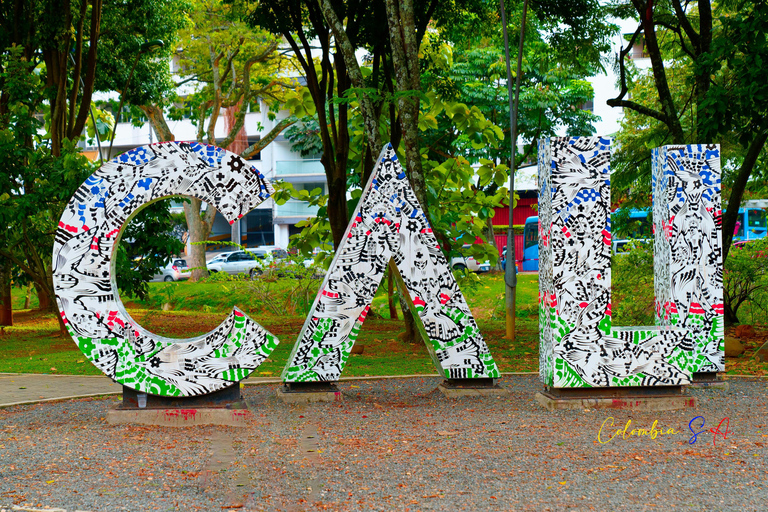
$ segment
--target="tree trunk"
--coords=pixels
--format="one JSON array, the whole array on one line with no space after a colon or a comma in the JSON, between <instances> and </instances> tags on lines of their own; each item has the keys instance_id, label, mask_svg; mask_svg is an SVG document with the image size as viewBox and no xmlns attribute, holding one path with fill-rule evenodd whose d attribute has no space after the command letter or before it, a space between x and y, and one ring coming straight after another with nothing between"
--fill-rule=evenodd
<instances>
[{"instance_id":1,"label":"tree trunk","mask_svg":"<svg viewBox=\"0 0 768 512\"><path fill-rule=\"evenodd\" d=\"M403 314L403 319L405 331L398 336L399 340L409 343L417 343L421 340L421 336L415 322L416 322L410 307L411 299L404 282L395 264L394 260L390 259L389 266L391 276L395 278L398 290L400 307Z\"/></svg>"},{"instance_id":2,"label":"tree trunk","mask_svg":"<svg viewBox=\"0 0 768 512\"><path fill-rule=\"evenodd\" d=\"M398 318L397 310L394 301L394 291L393 270L391 265L388 265L388 275L387 273L388 285L387 293L389 312L391 320L397 320Z\"/></svg>"},{"instance_id":3,"label":"tree trunk","mask_svg":"<svg viewBox=\"0 0 768 512\"><path fill-rule=\"evenodd\" d=\"M35 282L34 285L38 299L38 309L41 311L51 311L54 303L53 299L50 294L46 287L42 286L37 282Z\"/></svg>"},{"instance_id":4,"label":"tree trunk","mask_svg":"<svg viewBox=\"0 0 768 512\"><path fill-rule=\"evenodd\" d=\"M728 255L732 242L735 228L738 217L738 212L747 183L759 156L768 138L768 132L764 132L757 135L753 140L749 147L732 187L727 209L722 219L723 231L723 265Z\"/></svg>"},{"instance_id":5,"label":"tree trunk","mask_svg":"<svg viewBox=\"0 0 768 512\"><path fill-rule=\"evenodd\" d=\"M672 143L681 144L685 143L684 133L668 83L664 62L656 35L651 4L642 0L632 0L635 7L640 17L645 38L646 48L651 61L651 67L660 101L662 111L666 117L665 122L672 136Z\"/></svg>"},{"instance_id":6,"label":"tree trunk","mask_svg":"<svg viewBox=\"0 0 768 512\"><path fill-rule=\"evenodd\" d=\"M205 213L205 217L201 217L201 211L202 201L197 198L191 197L189 203L184 203L184 211L188 229L190 245L189 264L193 269L191 273L190 281L198 281L208 276L208 271L206 265L206 248L205 244L197 242L204 242L207 240L211 230L216 210L209 204Z\"/></svg>"},{"instance_id":7,"label":"tree trunk","mask_svg":"<svg viewBox=\"0 0 768 512\"><path fill-rule=\"evenodd\" d=\"M32 283L31 282L27 284L25 296L25 300L24 304L23 309L30 309L31 307L32 284Z\"/></svg>"},{"instance_id":8,"label":"tree trunk","mask_svg":"<svg viewBox=\"0 0 768 512\"><path fill-rule=\"evenodd\" d=\"M147 117L154 130L159 142L171 141L175 140L175 136L170 129L165 119L162 109L156 105L141 105L141 109Z\"/></svg>"},{"instance_id":9,"label":"tree trunk","mask_svg":"<svg viewBox=\"0 0 768 512\"><path fill-rule=\"evenodd\" d=\"M12 301L11 276L10 263L6 262L0 269L0 298L2 301L2 305L0 308L0 326L13 326Z\"/></svg>"}]
</instances>

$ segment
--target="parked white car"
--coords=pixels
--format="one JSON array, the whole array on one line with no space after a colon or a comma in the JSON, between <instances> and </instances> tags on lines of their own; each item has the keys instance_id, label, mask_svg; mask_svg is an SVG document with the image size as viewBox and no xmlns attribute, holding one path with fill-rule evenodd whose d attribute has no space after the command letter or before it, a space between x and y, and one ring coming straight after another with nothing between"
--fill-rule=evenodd
<instances>
[{"instance_id":1,"label":"parked white car","mask_svg":"<svg viewBox=\"0 0 768 512\"><path fill-rule=\"evenodd\" d=\"M249 274L254 270L260 270L264 265L264 257L263 253L259 259L256 254L249 251L235 251L223 258L213 260L207 263L207 267L210 272L224 272L231 275L235 275L243 273Z\"/></svg>"},{"instance_id":2,"label":"parked white car","mask_svg":"<svg viewBox=\"0 0 768 512\"><path fill-rule=\"evenodd\" d=\"M214 257L207 261L207 264L213 263L218 261L222 261L227 260L225 259L235 251L231 251L229 252L225 252L216 254Z\"/></svg>"},{"instance_id":3,"label":"parked white car","mask_svg":"<svg viewBox=\"0 0 768 512\"><path fill-rule=\"evenodd\" d=\"M284 249L271 246L232 252L225 257L212 259L207 265L208 270L212 272L225 272L231 275L237 275L242 273L254 276L266 271L273 262L287 258L288 254Z\"/></svg>"},{"instance_id":4,"label":"parked white car","mask_svg":"<svg viewBox=\"0 0 768 512\"><path fill-rule=\"evenodd\" d=\"M454 270L460 270L467 269L474 272L489 272L491 268L489 260L481 263L476 261L474 257L461 255L459 256L455 256L451 258L450 267ZM469 244L464 244L462 248L465 252L472 246Z\"/></svg>"},{"instance_id":5,"label":"parked white car","mask_svg":"<svg viewBox=\"0 0 768 512\"><path fill-rule=\"evenodd\" d=\"M153 282L160 281L171 282L190 278L191 272L188 268L186 260L184 259L173 258L166 266L161 268L159 272L153 276L152 280Z\"/></svg>"}]
</instances>

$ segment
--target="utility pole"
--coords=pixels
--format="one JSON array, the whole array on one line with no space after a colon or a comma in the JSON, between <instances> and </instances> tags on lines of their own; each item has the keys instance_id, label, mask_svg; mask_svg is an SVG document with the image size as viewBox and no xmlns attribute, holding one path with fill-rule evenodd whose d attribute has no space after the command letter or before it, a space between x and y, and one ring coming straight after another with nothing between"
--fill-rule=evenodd
<instances>
[{"instance_id":1,"label":"utility pole","mask_svg":"<svg viewBox=\"0 0 768 512\"><path fill-rule=\"evenodd\" d=\"M512 81L509 51L509 44L504 0L500 0L507 72L507 82L510 116L511 159L509 189L509 223L507 235L507 246L505 276L506 335L506 339L515 340L515 313L517 280L513 222L514 194L514 176L516 168L517 123L520 86L522 71L522 58L528 0L524 0L517 58L517 68L515 80L515 89L513 97L511 86Z\"/></svg>"}]
</instances>

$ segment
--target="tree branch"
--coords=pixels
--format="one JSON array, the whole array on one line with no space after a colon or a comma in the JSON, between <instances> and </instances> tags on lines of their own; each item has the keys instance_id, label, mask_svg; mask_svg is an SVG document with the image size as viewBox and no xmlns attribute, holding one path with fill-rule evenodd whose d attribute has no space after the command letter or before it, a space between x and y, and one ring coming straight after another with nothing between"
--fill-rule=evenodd
<instances>
[{"instance_id":1,"label":"tree branch","mask_svg":"<svg viewBox=\"0 0 768 512\"><path fill-rule=\"evenodd\" d=\"M268 133L258 141L243 151L240 156L246 160L250 159L261 151L279 135L283 131L290 126L297 122L297 119L293 116L281 120L269 133Z\"/></svg>"}]
</instances>

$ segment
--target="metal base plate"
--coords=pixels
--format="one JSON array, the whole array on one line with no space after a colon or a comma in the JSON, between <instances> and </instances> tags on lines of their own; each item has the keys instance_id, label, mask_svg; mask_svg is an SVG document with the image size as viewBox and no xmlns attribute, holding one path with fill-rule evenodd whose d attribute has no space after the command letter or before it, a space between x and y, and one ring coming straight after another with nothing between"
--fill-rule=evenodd
<instances>
[{"instance_id":1,"label":"metal base plate","mask_svg":"<svg viewBox=\"0 0 768 512\"><path fill-rule=\"evenodd\" d=\"M137 392L136 390L123 386L123 400L117 409L122 410L163 409L187 409L210 408L237 409L245 409L246 405L242 398L239 382L220 390L206 395L190 397L167 397Z\"/></svg>"}]
</instances>

